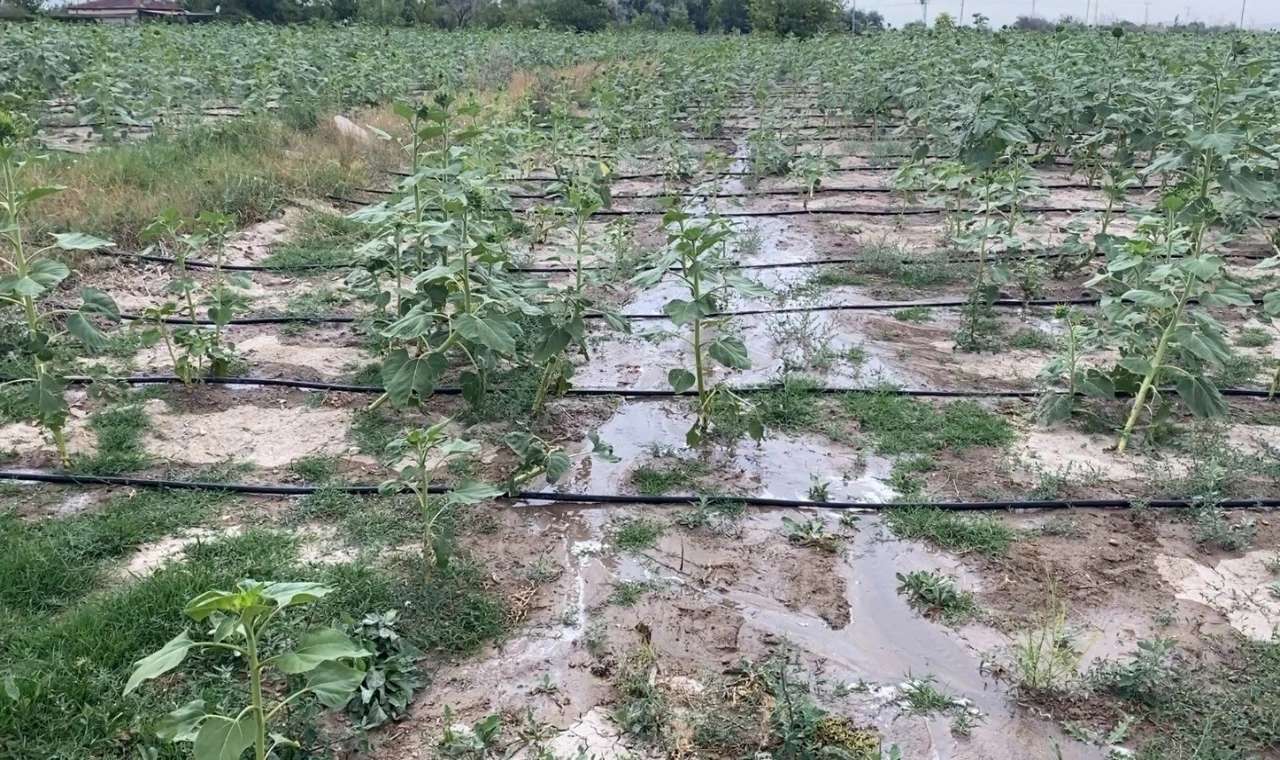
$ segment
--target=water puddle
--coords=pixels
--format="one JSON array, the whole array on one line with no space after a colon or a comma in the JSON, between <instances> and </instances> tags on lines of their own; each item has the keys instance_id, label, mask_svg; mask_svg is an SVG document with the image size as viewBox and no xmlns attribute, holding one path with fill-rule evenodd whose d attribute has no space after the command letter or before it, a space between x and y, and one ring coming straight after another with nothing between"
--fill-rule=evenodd
<instances>
[{"instance_id":1,"label":"water puddle","mask_svg":"<svg viewBox=\"0 0 1280 760\"><path fill-rule=\"evenodd\" d=\"M700 481L706 488L730 493L788 499L807 499L814 483L826 488L828 499L877 503L892 500L897 494L886 484L893 463L811 434L799 435L773 434L758 444L747 438L730 447L706 447L700 452L685 449L685 435L692 421L690 404L675 401L622 403L613 417L598 428L600 438L612 446L617 463L594 458L559 484L563 492L612 493L635 493L631 477L637 466L652 459L653 455L697 457L707 465L708 474Z\"/></svg>"},{"instance_id":2,"label":"water puddle","mask_svg":"<svg viewBox=\"0 0 1280 760\"><path fill-rule=\"evenodd\" d=\"M960 587L972 587L977 581L961 570L953 559L912 543L880 539L877 520L866 520L836 569L844 581L849 610L849 623L837 630L815 615L788 609L768 597L735 590L727 595L740 606L749 626L785 639L826 663L825 678L898 685L930 675L944 692L972 704L984 717L968 738L953 738L945 715L926 718L905 713L899 704L901 689L877 692L886 699L874 717L888 744L897 742L906 758L1008 758L1053 757L1049 739L1059 742L1064 760L1100 760L1104 757L1099 749L1069 740L1052 723L1014 712L1002 687L986 671L986 657L969 639L999 640L998 633L973 624L955 632L920 616L897 593L896 573L922 568L957 575Z\"/></svg>"}]
</instances>

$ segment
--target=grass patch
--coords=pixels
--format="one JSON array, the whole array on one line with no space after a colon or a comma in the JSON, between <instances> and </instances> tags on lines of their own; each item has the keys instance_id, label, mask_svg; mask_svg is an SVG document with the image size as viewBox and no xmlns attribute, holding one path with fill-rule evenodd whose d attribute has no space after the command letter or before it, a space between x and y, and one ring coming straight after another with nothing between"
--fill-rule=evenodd
<instances>
[{"instance_id":1,"label":"grass patch","mask_svg":"<svg viewBox=\"0 0 1280 760\"><path fill-rule=\"evenodd\" d=\"M127 556L141 545L208 519L216 506L227 499L224 495L192 491L163 491L149 490L112 500L95 512L67 518L27 522L12 514L0 515L0 576L5 580L0 586L0 608L11 613L52 613L72 605L102 585L109 565Z\"/></svg>"},{"instance_id":2,"label":"grass patch","mask_svg":"<svg viewBox=\"0 0 1280 760\"><path fill-rule=\"evenodd\" d=\"M895 310L892 312L892 316L899 321L919 324L933 321L933 316L930 309L918 306Z\"/></svg>"},{"instance_id":3,"label":"grass patch","mask_svg":"<svg viewBox=\"0 0 1280 760\"><path fill-rule=\"evenodd\" d=\"M354 249L366 240L369 234L369 227L352 221L341 215L307 211L295 226L294 238L291 242L273 246L271 253L261 261L262 266L286 271L303 268L327 267L332 268L351 265L354 258Z\"/></svg>"},{"instance_id":4,"label":"grass patch","mask_svg":"<svg viewBox=\"0 0 1280 760\"><path fill-rule=\"evenodd\" d=\"M811 429L819 423L821 416L818 406L819 395L812 391L821 385L817 382L803 377L793 377L787 379L781 388L754 395L751 399L766 428L775 430L794 431Z\"/></svg>"},{"instance_id":5,"label":"grass patch","mask_svg":"<svg viewBox=\"0 0 1280 760\"><path fill-rule=\"evenodd\" d=\"M292 197L317 198L363 185L380 165L371 152L356 149L330 125L305 133L266 117L238 119L159 134L145 141L106 146L82 156L60 156L28 168L32 185L65 185L68 189L33 206L27 221L29 240L42 240L48 233L76 230L111 239L124 251L140 248L139 231L170 206L190 217L207 210L232 215L242 227L266 219Z\"/></svg>"},{"instance_id":6,"label":"grass patch","mask_svg":"<svg viewBox=\"0 0 1280 760\"><path fill-rule=\"evenodd\" d=\"M886 515L891 529L902 538L913 539L927 539L943 548L960 552L973 551L989 555L1004 555L1015 539L1014 532L994 515L972 515L930 507L887 510Z\"/></svg>"},{"instance_id":7,"label":"grass patch","mask_svg":"<svg viewBox=\"0 0 1280 760\"><path fill-rule=\"evenodd\" d=\"M945 253L909 254L893 246L869 246L859 250L859 261L845 266L829 268L814 279L814 283L822 286L865 285L870 277L886 279L896 284L918 290L940 287L959 281L966 276L971 266L951 262Z\"/></svg>"},{"instance_id":8,"label":"grass patch","mask_svg":"<svg viewBox=\"0 0 1280 760\"><path fill-rule=\"evenodd\" d=\"M652 464L645 464L638 467L632 472L632 478L639 493L646 496L654 496L667 494L679 489L695 486L699 478L708 475L712 472L710 465L696 458L662 457L653 461L663 463L663 467Z\"/></svg>"},{"instance_id":9,"label":"grass patch","mask_svg":"<svg viewBox=\"0 0 1280 760\"><path fill-rule=\"evenodd\" d=\"M1235 342L1237 346L1249 348L1260 348L1268 346L1274 342L1275 335L1272 331L1256 327L1247 327L1242 329L1240 334Z\"/></svg>"},{"instance_id":10,"label":"grass patch","mask_svg":"<svg viewBox=\"0 0 1280 760\"><path fill-rule=\"evenodd\" d=\"M331 480L336 472L336 459L332 457L312 456L292 461L288 466L289 470L310 484L322 484Z\"/></svg>"},{"instance_id":11,"label":"grass patch","mask_svg":"<svg viewBox=\"0 0 1280 760\"><path fill-rule=\"evenodd\" d=\"M1243 640L1226 659L1199 666L1195 657L1182 658L1168 638L1140 642L1138 651L1126 662L1103 663L1090 672L1089 680L1094 687L1124 702L1127 713L1144 716L1146 725L1137 757L1145 759L1168 758L1199 758L1222 760L1230 758L1263 757L1280 742L1280 641Z\"/></svg>"},{"instance_id":12,"label":"grass patch","mask_svg":"<svg viewBox=\"0 0 1280 760\"><path fill-rule=\"evenodd\" d=\"M1056 351L1061 341L1056 337L1039 330L1022 328L1008 338L1008 346L1015 349L1045 351Z\"/></svg>"},{"instance_id":13,"label":"grass patch","mask_svg":"<svg viewBox=\"0 0 1280 760\"><path fill-rule=\"evenodd\" d=\"M622 607L631 607L646 594L661 588L661 584L651 580L643 580L639 581L622 581L614 585L613 591L607 601L611 604Z\"/></svg>"},{"instance_id":14,"label":"grass patch","mask_svg":"<svg viewBox=\"0 0 1280 760\"><path fill-rule=\"evenodd\" d=\"M393 416L393 412L381 407L373 410L362 408L354 412L351 426L348 430L348 438L357 448L362 453L381 458L386 452L388 444L398 436L403 427L400 421Z\"/></svg>"},{"instance_id":15,"label":"grass patch","mask_svg":"<svg viewBox=\"0 0 1280 760\"><path fill-rule=\"evenodd\" d=\"M191 658L181 677L124 698L120 693L135 660L161 646L191 622L180 615L185 602L208 589L227 589L243 578L323 582L335 589L302 617L281 620L282 635L295 636L310 625L329 622L345 614L357 619L367 613L401 609L399 633L425 651L465 655L506 634L507 608L488 593L486 572L474 564L460 560L426 580L420 561L410 557L389 567L350 564L327 567L296 567L296 540L284 534L251 529L240 536L189 547L184 562L168 564L147 577L108 592L84 597L78 605L57 616L15 608L6 601L0 608L0 656L19 699L0 698L0 735L6 737L4 756L17 759L151 756L142 751L153 742L151 727L159 716L194 697L216 705L243 704L244 683L226 672L232 661L214 653ZM329 751L305 702L290 714L285 733L305 742L299 756L322 757ZM75 720L49 721L49 715L75 714ZM158 757L178 757L166 746Z\"/></svg>"},{"instance_id":16,"label":"grass patch","mask_svg":"<svg viewBox=\"0 0 1280 760\"><path fill-rule=\"evenodd\" d=\"M1013 430L1004 418L987 410L975 401L956 401L942 405L940 409L914 398L886 393L849 393L841 396L841 404L845 413L860 423L861 429L875 435L877 452L886 455L935 452L943 449L960 450L980 446L1004 447L1013 441Z\"/></svg>"},{"instance_id":17,"label":"grass patch","mask_svg":"<svg viewBox=\"0 0 1280 760\"><path fill-rule=\"evenodd\" d=\"M152 462L145 450L142 438L150 423L147 413L141 403L129 402L93 412L88 421L88 428L96 435L97 443L95 454L78 456L72 462L72 469L77 472L95 475L116 475L145 469Z\"/></svg>"},{"instance_id":18,"label":"grass patch","mask_svg":"<svg viewBox=\"0 0 1280 760\"><path fill-rule=\"evenodd\" d=\"M912 571L905 574L895 574L900 584L897 593L906 595L909 603L913 608L927 616L943 620L950 625L959 625L978 617L980 613L975 597L971 592L958 590L953 579L936 572L924 571Z\"/></svg>"},{"instance_id":19,"label":"grass patch","mask_svg":"<svg viewBox=\"0 0 1280 760\"><path fill-rule=\"evenodd\" d=\"M745 514L746 506L743 502L729 500L701 498L691 509L678 512L674 520L677 525L691 529L707 529L716 532L726 532Z\"/></svg>"},{"instance_id":20,"label":"grass patch","mask_svg":"<svg viewBox=\"0 0 1280 760\"><path fill-rule=\"evenodd\" d=\"M654 547L663 534L665 527L662 523L641 518L621 520L614 527L610 534L611 541L620 549L628 551L639 551Z\"/></svg>"}]
</instances>

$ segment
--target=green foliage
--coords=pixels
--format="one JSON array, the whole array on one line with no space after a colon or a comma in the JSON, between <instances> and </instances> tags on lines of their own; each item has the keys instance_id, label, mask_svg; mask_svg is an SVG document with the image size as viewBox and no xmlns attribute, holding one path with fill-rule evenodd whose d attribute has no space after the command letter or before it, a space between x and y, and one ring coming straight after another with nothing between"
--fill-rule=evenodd
<instances>
[{"instance_id":1,"label":"green foliage","mask_svg":"<svg viewBox=\"0 0 1280 760\"><path fill-rule=\"evenodd\" d=\"M347 625L347 634L371 653L363 680L346 704L346 709L354 724L363 729L372 729L389 720L397 721L407 717L414 693L429 682L419 671L418 662L423 656L422 652L407 641L395 630L399 615L395 610L380 614L371 612L358 621L350 621Z\"/></svg>"},{"instance_id":2,"label":"green foliage","mask_svg":"<svg viewBox=\"0 0 1280 760\"><path fill-rule=\"evenodd\" d=\"M610 533L611 542L620 549L628 551L640 551L656 546L665 530L663 523L642 518L623 519L614 525Z\"/></svg>"},{"instance_id":3,"label":"green foliage","mask_svg":"<svg viewBox=\"0 0 1280 760\"><path fill-rule=\"evenodd\" d=\"M940 618L951 625L960 625L979 616L979 610L975 598L971 592L958 590L953 579L934 572L918 570L895 574L899 582L898 593L907 595L910 605L924 614Z\"/></svg>"},{"instance_id":4,"label":"green foliage","mask_svg":"<svg viewBox=\"0 0 1280 760\"><path fill-rule=\"evenodd\" d=\"M68 516L60 519L29 522L10 514L0 515L0 571L7 580L0 588L0 605L10 613L50 613L72 607L107 580L110 564L125 557L140 546L210 517L215 506L225 500L224 496L197 492L141 491L133 495L118 497L85 514Z\"/></svg>"},{"instance_id":5,"label":"green foliage","mask_svg":"<svg viewBox=\"0 0 1280 760\"><path fill-rule=\"evenodd\" d=\"M242 657L249 681L249 706L231 716L220 715L202 699L191 700L156 723L156 737L166 741L193 743L193 756L199 760L237 758L252 747L256 760L265 760L281 747L298 747L298 743L272 731L282 710L308 696L331 708L342 707L365 678L365 658L373 654L336 628L317 629L302 635L293 648L267 649L269 623L286 608L311 603L328 595L332 589L315 583L265 583L245 579L232 591L211 590L190 600L183 611L191 620L209 625L208 640L192 639L185 629L158 650L138 661L123 691L126 696L143 683L159 677L181 665L193 649L225 649ZM266 674L305 675L305 683L269 707L264 698L263 679Z\"/></svg>"},{"instance_id":6,"label":"green foliage","mask_svg":"<svg viewBox=\"0 0 1280 760\"><path fill-rule=\"evenodd\" d=\"M472 456L480 451L479 444L450 437L446 431L452 421L447 418L426 429L409 429L403 437L391 442L387 448L387 460L392 461L409 461L396 469L396 477L381 484L380 493L411 492L418 505L422 521L422 547L423 565L428 574L448 567L454 548L453 523L447 512L460 506L477 504L501 495L502 489L466 478L442 495L433 494L432 486L440 469L455 461Z\"/></svg>"},{"instance_id":7,"label":"green foliage","mask_svg":"<svg viewBox=\"0 0 1280 760\"><path fill-rule=\"evenodd\" d=\"M981 446L1002 447L1013 441L1013 430L1005 419L985 409L981 404L971 401L957 401L944 404L940 409L920 400L887 392L849 393L841 396L841 405L846 414L859 422L861 429L875 436L877 451L882 454L927 453L947 449L960 450Z\"/></svg>"},{"instance_id":8,"label":"green foliage","mask_svg":"<svg viewBox=\"0 0 1280 760\"><path fill-rule=\"evenodd\" d=\"M889 525L896 534L904 538L925 538L943 548L960 552L972 551L989 555L1003 555L1015 540L1015 534L995 515L972 515L930 507L896 509L886 512Z\"/></svg>"},{"instance_id":9,"label":"green foliage","mask_svg":"<svg viewBox=\"0 0 1280 760\"><path fill-rule=\"evenodd\" d=\"M690 347L694 361L693 370L678 368L670 370L667 380L673 391L680 393L697 389L697 412L695 422L686 435L686 443L691 447L697 446L710 432L713 417L728 418L730 427L743 426L755 441L763 438L765 428L755 407L723 383L712 386L708 379L710 360L728 369L746 370L751 368L751 361L742 338L724 331L729 318L715 316L723 302L733 294L754 297L769 297L772 291L736 272L727 255L727 244L733 233L731 225L722 217L695 217L675 209L663 215L663 224L667 231L667 247L647 261L649 268L632 278L632 283L642 287L655 287L674 268L688 298L673 298L662 309L675 327L688 332L674 332L663 329L649 330L644 336L654 340L674 335ZM715 330L715 339L708 335Z\"/></svg>"},{"instance_id":10,"label":"green foliage","mask_svg":"<svg viewBox=\"0 0 1280 760\"><path fill-rule=\"evenodd\" d=\"M749 7L749 19L753 31L774 33L778 35L805 38L838 29L842 22L842 10L839 4L830 0L751 0Z\"/></svg>"},{"instance_id":11,"label":"green foliage","mask_svg":"<svg viewBox=\"0 0 1280 760\"><path fill-rule=\"evenodd\" d=\"M782 525L785 531L789 542L802 546L811 547L825 552L832 553L836 552L840 544L840 537L827 530L826 523L821 517L816 516L804 521L798 521L789 517L782 517Z\"/></svg>"}]
</instances>

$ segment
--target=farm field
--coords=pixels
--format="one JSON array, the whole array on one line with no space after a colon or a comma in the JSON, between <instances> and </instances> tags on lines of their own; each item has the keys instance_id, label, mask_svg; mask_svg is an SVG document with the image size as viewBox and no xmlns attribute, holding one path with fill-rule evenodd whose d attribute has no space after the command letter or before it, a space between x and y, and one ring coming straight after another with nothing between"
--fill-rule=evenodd
<instances>
[{"instance_id":1,"label":"farm field","mask_svg":"<svg viewBox=\"0 0 1280 760\"><path fill-rule=\"evenodd\" d=\"M746 758L1269 758L1280 749L1280 417L1273 396L1280 374L1280 69L1278 37L942 31L782 40L763 37L239 26L109 27L0 25L0 233L7 270L0 280L0 756L19 758Z\"/></svg>"}]
</instances>

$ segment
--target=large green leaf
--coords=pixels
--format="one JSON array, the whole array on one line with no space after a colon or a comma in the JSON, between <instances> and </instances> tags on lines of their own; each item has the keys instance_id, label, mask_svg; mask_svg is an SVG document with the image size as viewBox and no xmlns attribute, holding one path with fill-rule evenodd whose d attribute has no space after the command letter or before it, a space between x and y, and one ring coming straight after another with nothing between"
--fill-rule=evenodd
<instances>
[{"instance_id":1,"label":"large green leaf","mask_svg":"<svg viewBox=\"0 0 1280 760\"><path fill-rule=\"evenodd\" d=\"M467 339L485 346L499 354L508 355L514 354L516 347L516 340L521 333L520 328L511 320L498 317L481 317L474 314L462 314L453 319L453 328Z\"/></svg>"},{"instance_id":2,"label":"large green leaf","mask_svg":"<svg viewBox=\"0 0 1280 760\"><path fill-rule=\"evenodd\" d=\"M560 451L553 451L546 458L545 466L546 470L546 478L549 483L556 483L568 471L571 465L571 460L567 453Z\"/></svg>"},{"instance_id":3,"label":"large green leaf","mask_svg":"<svg viewBox=\"0 0 1280 760\"><path fill-rule=\"evenodd\" d=\"M129 694L145 681L153 679L173 669L184 661L194 643L185 631L172 639L159 650L136 662L134 670L127 682L124 691L125 695Z\"/></svg>"},{"instance_id":4,"label":"large green leaf","mask_svg":"<svg viewBox=\"0 0 1280 760\"><path fill-rule=\"evenodd\" d=\"M239 592L231 592L219 590L210 590L199 595L190 601L184 609L184 614L198 621L202 621L215 612L235 612L241 607L245 600L245 596Z\"/></svg>"},{"instance_id":5,"label":"large green leaf","mask_svg":"<svg viewBox=\"0 0 1280 760\"><path fill-rule=\"evenodd\" d=\"M1130 355L1120 359L1118 364L1125 369L1137 375L1144 377L1152 372L1152 367L1149 361L1141 357L1134 355Z\"/></svg>"},{"instance_id":6,"label":"large green leaf","mask_svg":"<svg viewBox=\"0 0 1280 760\"><path fill-rule=\"evenodd\" d=\"M1180 375L1176 382L1179 395L1195 416L1213 419L1225 417L1228 413L1228 408L1225 400L1214 384L1209 379L1202 376Z\"/></svg>"},{"instance_id":7,"label":"large green leaf","mask_svg":"<svg viewBox=\"0 0 1280 760\"><path fill-rule=\"evenodd\" d=\"M95 250L114 247L114 242L82 233L58 233L53 235L56 241L56 246L64 250Z\"/></svg>"},{"instance_id":8,"label":"large green leaf","mask_svg":"<svg viewBox=\"0 0 1280 760\"><path fill-rule=\"evenodd\" d=\"M281 655L275 660L275 667L282 672L292 674L308 672L323 662L345 658L362 658L373 654L354 642L340 630L329 628L306 634L292 651Z\"/></svg>"},{"instance_id":9,"label":"large green leaf","mask_svg":"<svg viewBox=\"0 0 1280 760\"><path fill-rule=\"evenodd\" d=\"M384 364L384 384L392 404L398 407L408 406L412 401L422 401L430 397L434 391L434 383L447 364L445 358L438 354L409 358L403 349L398 349Z\"/></svg>"},{"instance_id":10,"label":"large green leaf","mask_svg":"<svg viewBox=\"0 0 1280 760\"><path fill-rule=\"evenodd\" d=\"M97 329L82 313L77 312L68 315L66 325L68 332L87 348L94 351L103 350L109 346L109 340L106 335Z\"/></svg>"},{"instance_id":11,"label":"large green leaf","mask_svg":"<svg viewBox=\"0 0 1280 760\"><path fill-rule=\"evenodd\" d=\"M537 363L545 363L563 350L571 342L572 336L568 330L562 327L556 327L548 332L538 344L534 351L532 359Z\"/></svg>"},{"instance_id":12,"label":"large green leaf","mask_svg":"<svg viewBox=\"0 0 1280 760\"><path fill-rule=\"evenodd\" d=\"M275 582L266 584L260 591L261 595L276 602L277 606L284 607L309 603L328 595L332 589L321 584L305 582Z\"/></svg>"},{"instance_id":13,"label":"large green leaf","mask_svg":"<svg viewBox=\"0 0 1280 760\"><path fill-rule=\"evenodd\" d=\"M64 395L65 383L62 379L50 373L46 372L41 374L35 382L31 383L27 393L27 398L36 408L38 418L41 424L52 427L60 427L65 422L68 411L68 406Z\"/></svg>"},{"instance_id":14,"label":"large green leaf","mask_svg":"<svg viewBox=\"0 0 1280 760\"><path fill-rule=\"evenodd\" d=\"M736 336L727 336L719 339L709 346L708 351L711 357L724 366L735 369L746 370L751 368L751 361L742 339Z\"/></svg>"},{"instance_id":15,"label":"large green leaf","mask_svg":"<svg viewBox=\"0 0 1280 760\"><path fill-rule=\"evenodd\" d=\"M695 319L708 316L714 313L714 305L710 297L704 296L694 301L687 301L683 299L674 299L663 306L663 311L675 325L680 326L692 324Z\"/></svg>"},{"instance_id":16,"label":"large green leaf","mask_svg":"<svg viewBox=\"0 0 1280 760\"><path fill-rule=\"evenodd\" d=\"M112 296L104 291L91 287L82 287L80 291L82 302L80 313L102 316L114 322L120 321L120 313L117 305Z\"/></svg>"},{"instance_id":17,"label":"large green leaf","mask_svg":"<svg viewBox=\"0 0 1280 760\"><path fill-rule=\"evenodd\" d=\"M1176 303L1173 296L1159 291L1141 290L1135 289L1126 292L1120 297L1124 300L1131 301L1141 306L1152 308L1172 308Z\"/></svg>"},{"instance_id":18,"label":"large green leaf","mask_svg":"<svg viewBox=\"0 0 1280 760\"><path fill-rule=\"evenodd\" d=\"M0 294L15 294L20 296L37 297L54 288L70 274L70 270L62 263L46 259L37 259L28 263L28 273L24 278L12 273L0 279Z\"/></svg>"},{"instance_id":19,"label":"large green leaf","mask_svg":"<svg viewBox=\"0 0 1280 760\"><path fill-rule=\"evenodd\" d=\"M220 715L212 715L206 718L195 738L193 748L193 760L239 760L244 751L255 743L257 724L256 716L252 713L247 713L234 720Z\"/></svg>"},{"instance_id":20,"label":"large green leaf","mask_svg":"<svg viewBox=\"0 0 1280 760\"><path fill-rule=\"evenodd\" d=\"M194 741L202 724L209 716L203 699L195 699L167 714L156 723L155 729L156 737L164 741L175 742L190 742Z\"/></svg>"},{"instance_id":21,"label":"large green leaf","mask_svg":"<svg viewBox=\"0 0 1280 760\"><path fill-rule=\"evenodd\" d=\"M365 671L333 660L320 664L311 670L305 689L315 694L321 703L330 708L338 708L344 706L354 691L359 687L365 676Z\"/></svg>"},{"instance_id":22,"label":"large green leaf","mask_svg":"<svg viewBox=\"0 0 1280 760\"><path fill-rule=\"evenodd\" d=\"M736 291L741 295L754 298L769 298L775 295L774 292L757 281L734 273L726 273L724 277L726 282Z\"/></svg>"},{"instance_id":23,"label":"large green leaf","mask_svg":"<svg viewBox=\"0 0 1280 760\"><path fill-rule=\"evenodd\" d=\"M447 493L446 501L456 504L477 504L503 495L503 490L495 486L468 478L463 478L461 482Z\"/></svg>"},{"instance_id":24,"label":"large green leaf","mask_svg":"<svg viewBox=\"0 0 1280 760\"><path fill-rule=\"evenodd\" d=\"M683 368L676 368L669 371L668 376L668 382L674 392L678 394L686 392L694 386L696 382L696 378L694 374Z\"/></svg>"}]
</instances>

